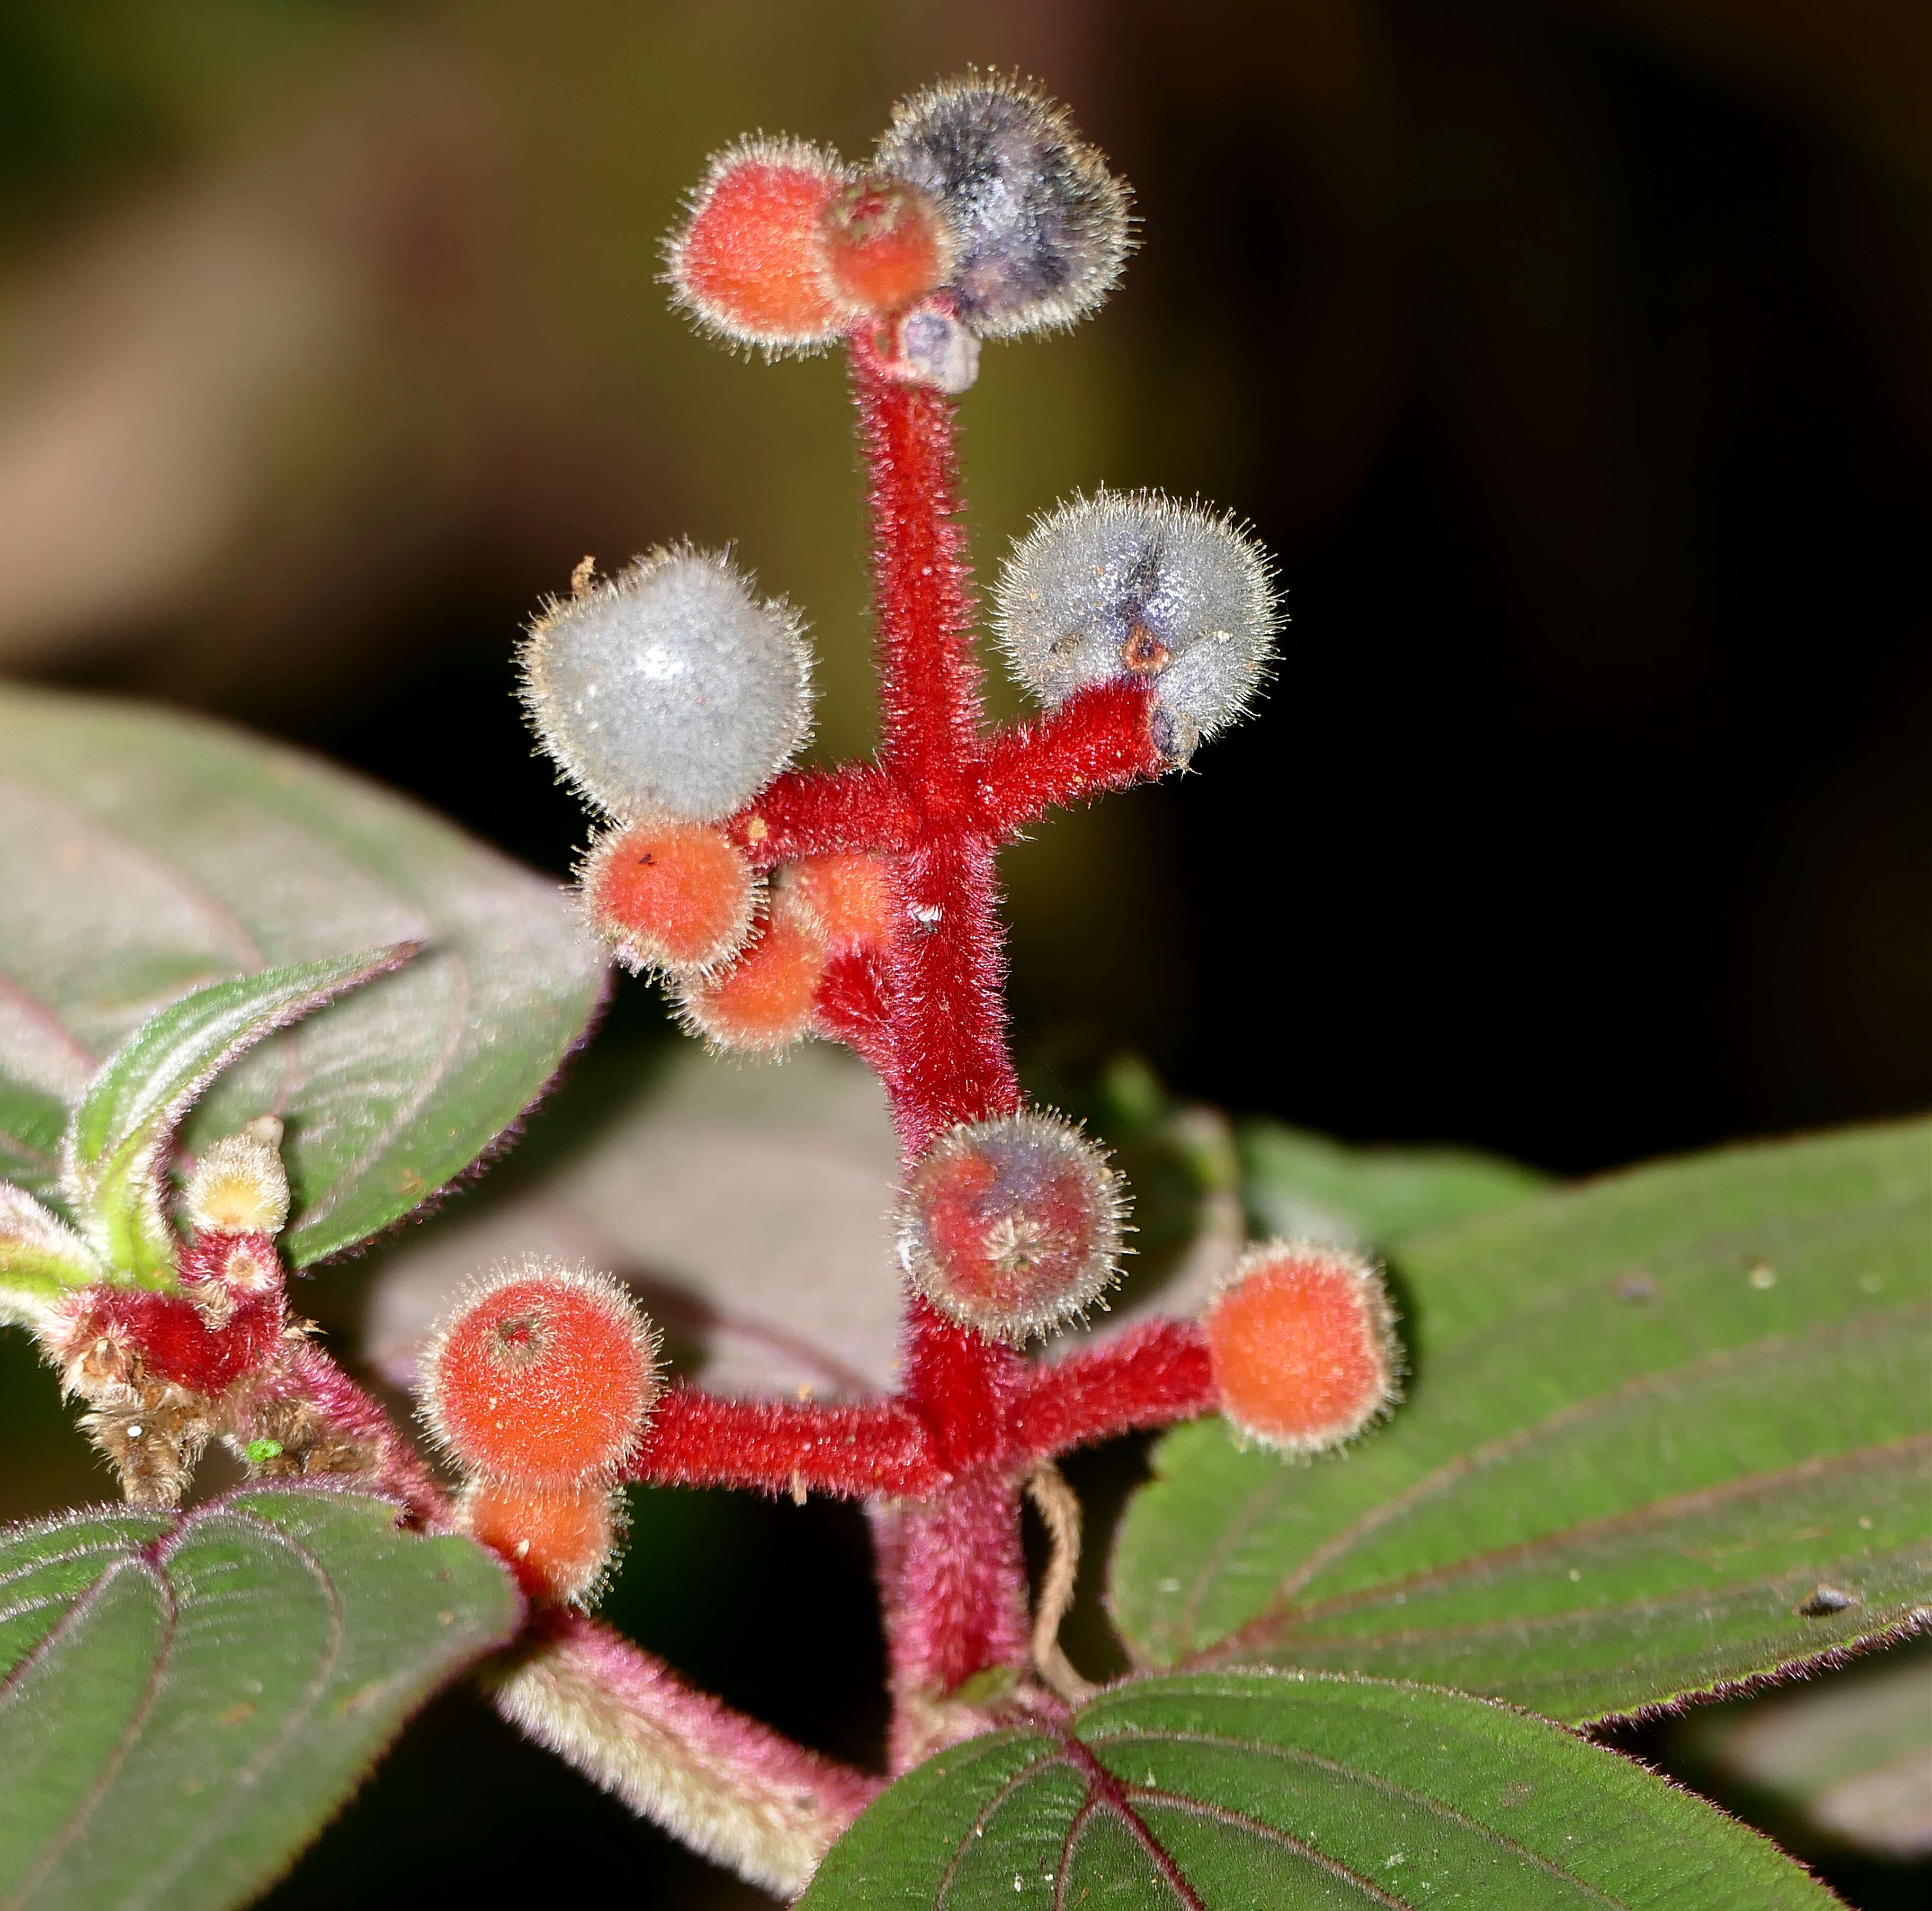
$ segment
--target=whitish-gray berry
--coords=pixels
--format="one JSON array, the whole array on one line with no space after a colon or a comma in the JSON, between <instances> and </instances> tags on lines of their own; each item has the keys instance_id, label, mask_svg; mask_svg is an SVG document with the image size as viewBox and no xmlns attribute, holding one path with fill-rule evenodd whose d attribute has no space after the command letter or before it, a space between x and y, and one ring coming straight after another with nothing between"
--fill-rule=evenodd
<instances>
[{"instance_id":1,"label":"whitish-gray berry","mask_svg":"<svg viewBox=\"0 0 1932 1911\"><path fill-rule=\"evenodd\" d=\"M682 547L658 550L635 562L618 578L551 604L530 629L521 652L524 700L543 747L584 797L622 820L656 815L709 822L732 814L764 787L805 740L809 728L810 659L798 617L781 599L760 602L724 554Z\"/></svg>"},{"instance_id":2,"label":"whitish-gray berry","mask_svg":"<svg viewBox=\"0 0 1932 1911\"><path fill-rule=\"evenodd\" d=\"M1099 304L1118 281L1130 244L1127 189L1108 171L1100 154L1078 139L1066 110L1028 86L977 77L937 85L899 104L878 152L879 167L929 194L951 227L956 256L947 286L959 316L982 336L997 337L1068 324Z\"/></svg>"},{"instance_id":3,"label":"whitish-gray berry","mask_svg":"<svg viewBox=\"0 0 1932 1911\"><path fill-rule=\"evenodd\" d=\"M900 1204L898 1241L902 1263L915 1287L944 1313L990 1336L1018 1342L1082 1315L1118 1278L1126 1204L1120 1181L1101 1151L1071 1124L1052 1115L1028 1112L958 1126L940 1137L911 1172Z\"/></svg>"},{"instance_id":4,"label":"whitish-gray berry","mask_svg":"<svg viewBox=\"0 0 1932 1911\"><path fill-rule=\"evenodd\" d=\"M1123 494L1104 491L1058 506L1016 546L996 591L995 625L1013 676L1051 709L1084 688L1125 676L1143 677L1154 687L1155 741L1175 760L1246 712L1264 675L1280 617L1270 562L1260 544L1232 518L1149 492Z\"/></svg>"}]
</instances>

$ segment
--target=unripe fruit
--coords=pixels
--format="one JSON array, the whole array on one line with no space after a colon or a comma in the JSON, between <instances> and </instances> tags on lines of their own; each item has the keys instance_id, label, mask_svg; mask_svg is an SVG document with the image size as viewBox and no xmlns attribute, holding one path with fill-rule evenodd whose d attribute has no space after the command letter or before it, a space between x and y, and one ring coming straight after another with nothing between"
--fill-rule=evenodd
<instances>
[{"instance_id":1,"label":"unripe fruit","mask_svg":"<svg viewBox=\"0 0 1932 1911\"><path fill-rule=\"evenodd\" d=\"M898 1243L902 1264L916 1288L944 1313L991 1336L1018 1342L1082 1316L1117 1278L1126 1207L1120 1182L1100 1150L1071 1124L1055 1116L1029 1112L957 1126L941 1137L912 1172L899 1204Z\"/></svg>"},{"instance_id":2,"label":"unripe fruit","mask_svg":"<svg viewBox=\"0 0 1932 1911\"><path fill-rule=\"evenodd\" d=\"M635 562L614 581L589 584L569 598L552 602L530 630L520 654L524 701L542 746L583 796L621 820L662 818L712 822L731 814L761 790L805 740L810 725L810 658L797 616L780 599L760 603L725 555L685 547L662 548Z\"/></svg>"},{"instance_id":3,"label":"unripe fruit","mask_svg":"<svg viewBox=\"0 0 1932 1911\"><path fill-rule=\"evenodd\" d=\"M728 961L744 946L753 922L755 885L751 868L734 844L716 826L668 820L638 824L604 833L595 843L579 874L586 911L594 928L612 943L620 958L634 971L653 968L679 974L703 972Z\"/></svg>"},{"instance_id":4,"label":"unripe fruit","mask_svg":"<svg viewBox=\"0 0 1932 1911\"><path fill-rule=\"evenodd\" d=\"M877 154L880 169L928 194L950 227L956 256L947 286L960 318L982 336L997 337L1070 323L1100 304L1118 280L1129 248L1128 193L1096 151L1078 140L1065 110L1028 86L978 79L937 85L899 104Z\"/></svg>"},{"instance_id":5,"label":"unripe fruit","mask_svg":"<svg viewBox=\"0 0 1932 1911\"><path fill-rule=\"evenodd\" d=\"M184 1207L189 1222L198 1233L276 1234L286 1222L290 1204L290 1185L278 1148L284 1132L281 1120L272 1116L260 1118L241 1132L218 1139L201 1157L185 1190Z\"/></svg>"},{"instance_id":6,"label":"unripe fruit","mask_svg":"<svg viewBox=\"0 0 1932 1911\"><path fill-rule=\"evenodd\" d=\"M1381 1277L1372 1264L1342 1249L1316 1244L1274 1241L1248 1250L1202 1319L1222 1413L1244 1436L1267 1446L1296 1454L1317 1452L1352 1438L1396 1397L1396 1359L1392 1313Z\"/></svg>"},{"instance_id":7,"label":"unripe fruit","mask_svg":"<svg viewBox=\"0 0 1932 1911\"><path fill-rule=\"evenodd\" d=\"M720 974L688 983L680 993L680 1006L689 1026L722 1048L773 1054L791 1046L809 1031L818 985L823 979L830 953L826 938L809 912L780 892L773 897L771 910L742 956Z\"/></svg>"},{"instance_id":8,"label":"unripe fruit","mask_svg":"<svg viewBox=\"0 0 1932 1911\"><path fill-rule=\"evenodd\" d=\"M926 385L950 395L958 395L972 388L978 376L980 350L979 338L956 317L934 305L923 305L907 314L898 325L896 341L898 374L909 381Z\"/></svg>"},{"instance_id":9,"label":"unripe fruit","mask_svg":"<svg viewBox=\"0 0 1932 1911\"><path fill-rule=\"evenodd\" d=\"M894 905L890 870L883 857L864 853L836 853L803 860L785 870L786 893L807 909L826 940L829 954L836 956L876 944L885 938L892 923Z\"/></svg>"},{"instance_id":10,"label":"unripe fruit","mask_svg":"<svg viewBox=\"0 0 1932 1911\"><path fill-rule=\"evenodd\" d=\"M642 1436L658 1387L656 1334L622 1286L609 1277L532 1262L502 1270L465 1298L436 1332L422 1362L422 1413L436 1439L465 1470L526 1486L556 1490L616 1478Z\"/></svg>"},{"instance_id":11,"label":"unripe fruit","mask_svg":"<svg viewBox=\"0 0 1932 1911\"><path fill-rule=\"evenodd\" d=\"M759 345L770 354L820 348L842 333L852 314L831 288L821 226L833 200L848 184L850 175L834 154L798 141L756 136L742 142L713 158L705 181L693 198L689 219L666 246L667 280L702 326L737 343Z\"/></svg>"},{"instance_id":12,"label":"unripe fruit","mask_svg":"<svg viewBox=\"0 0 1932 1911\"><path fill-rule=\"evenodd\" d=\"M1056 507L1013 549L996 590L995 626L1013 676L1051 709L1090 686L1129 676L1150 682L1154 692L1154 742L1169 758L1184 761L1198 742L1245 714L1260 683L1280 620L1270 562L1262 546L1232 519L1150 492L1119 494L1105 491Z\"/></svg>"},{"instance_id":13,"label":"unripe fruit","mask_svg":"<svg viewBox=\"0 0 1932 1911\"><path fill-rule=\"evenodd\" d=\"M950 235L926 194L904 182L873 174L853 182L834 195L820 218L826 270L838 297L870 314L887 314L909 306L944 281L951 262Z\"/></svg>"},{"instance_id":14,"label":"unripe fruit","mask_svg":"<svg viewBox=\"0 0 1932 1911\"><path fill-rule=\"evenodd\" d=\"M458 1499L455 1515L459 1527L502 1558L532 1602L590 1604L598 1592L610 1565L621 1531L623 1503L621 1493L597 1483L555 1492L480 1478L469 1481Z\"/></svg>"}]
</instances>

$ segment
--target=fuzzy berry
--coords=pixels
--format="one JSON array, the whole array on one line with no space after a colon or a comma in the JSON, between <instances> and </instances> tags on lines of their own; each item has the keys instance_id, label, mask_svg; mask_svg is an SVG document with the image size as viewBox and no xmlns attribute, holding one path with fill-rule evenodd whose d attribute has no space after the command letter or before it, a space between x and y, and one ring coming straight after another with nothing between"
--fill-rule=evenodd
<instances>
[{"instance_id":1,"label":"fuzzy berry","mask_svg":"<svg viewBox=\"0 0 1932 1911\"><path fill-rule=\"evenodd\" d=\"M998 585L995 626L1014 677L1052 709L1086 687L1128 676L1147 682L1154 692L1154 742L1170 759L1184 760L1199 742L1245 714L1258 688L1280 620L1270 562L1263 548L1232 518L1149 491L1123 494L1103 492L1057 507L1016 547Z\"/></svg>"},{"instance_id":2,"label":"fuzzy berry","mask_svg":"<svg viewBox=\"0 0 1932 1911\"><path fill-rule=\"evenodd\" d=\"M894 902L890 868L883 857L868 854L839 853L808 858L790 866L787 873L790 893L808 910L825 938L829 952L836 957L884 940L892 923Z\"/></svg>"},{"instance_id":3,"label":"fuzzy berry","mask_svg":"<svg viewBox=\"0 0 1932 1911\"><path fill-rule=\"evenodd\" d=\"M1346 1250L1320 1244L1275 1241L1248 1250L1202 1320L1222 1412L1243 1436L1262 1444L1290 1453L1312 1454L1346 1441L1392 1404L1396 1396L1396 1366L1392 1313L1382 1280L1372 1264Z\"/></svg>"},{"instance_id":4,"label":"fuzzy berry","mask_svg":"<svg viewBox=\"0 0 1932 1911\"><path fill-rule=\"evenodd\" d=\"M422 1364L422 1413L436 1440L465 1470L520 1486L554 1491L616 1478L643 1433L658 1387L656 1335L621 1284L608 1277L533 1262L505 1270L467 1296L436 1333Z\"/></svg>"},{"instance_id":5,"label":"fuzzy berry","mask_svg":"<svg viewBox=\"0 0 1932 1911\"><path fill-rule=\"evenodd\" d=\"M838 296L870 314L887 314L902 310L944 282L952 261L950 233L928 196L913 184L874 174L854 181L836 194L821 215L820 226L826 272Z\"/></svg>"},{"instance_id":6,"label":"fuzzy berry","mask_svg":"<svg viewBox=\"0 0 1932 1911\"><path fill-rule=\"evenodd\" d=\"M802 744L810 728L810 658L800 620L782 600L759 601L726 556L683 546L654 550L610 582L586 584L568 598L553 602L530 629L520 654L524 704L542 746L580 794L620 820L666 818L710 822L728 817L757 794Z\"/></svg>"},{"instance_id":7,"label":"fuzzy berry","mask_svg":"<svg viewBox=\"0 0 1932 1911\"><path fill-rule=\"evenodd\" d=\"M716 156L692 202L689 219L666 247L667 278L682 302L704 327L736 343L758 345L770 353L818 349L842 334L852 316L830 280L824 228L833 202L848 186L850 174L834 154L800 142L759 136L745 140Z\"/></svg>"},{"instance_id":8,"label":"fuzzy berry","mask_svg":"<svg viewBox=\"0 0 1932 1911\"><path fill-rule=\"evenodd\" d=\"M774 896L770 913L741 957L720 974L688 983L678 999L683 1017L694 1030L722 1049L776 1054L800 1040L810 1029L816 994L830 959L826 938L809 911L781 892Z\"/></svg>"},{"instance_id":9,"label":"fuzzy berry","mask_svg":"<svg viewBox=\"0 0 1932 1911\"><path fill-rule=\"evenodd\" d=\"M532 1602L590 1604L608 1574L622 1530L622 1493L596 1483L554 1491L479 1478L469 1482L458 1501L458 1526L502 1558Z\"/></svg>"},{"instance_id":10,"label":"fuzzy berry","mask_svg":"<svg viewBox=\"0 0 1932 1911\"><path fill-rule=\"evenodd\" d=\"M901 1262L916 1288L946 1314L991 1336L1018 1342L1082 1316L1117 1278L1126 1205L1120 1183L1101 1151L1071 1124L1056 1117L1030 1112L957 1126L943 1136L912 1172L899 1207Z\"/></svg>"},{"instance_id":11,"label":"fuzzy berry","mask_svg":"<svg viewBox=\"0 0 1932 1911\"><path fill-rule=\"evenodd\" d=\"M634 972L651 968L679 974L706 971L728 960L744 946L753 922L755 884L749 865L731 841L715 826L665 820L608 832L596 842L580 872L580 886L589 920Z\"/></svg>"},{"instance_id":12,"label":"fuzzy berry","mask_svg":"<svg viewBox=\"0 0 1932 1911\"><path fill-rule=\"evenodd\" d=\"M1129 248L1128 193L1094 149L1078 140L1065 110L1030 86L979 79L937 85L900 104L877 154L879 169L926 194L950 229L955 256L947 288L958 316L982 336L995 337L1069 324L1099 304L1118 280Z\"/></svg>"}]
</instances>

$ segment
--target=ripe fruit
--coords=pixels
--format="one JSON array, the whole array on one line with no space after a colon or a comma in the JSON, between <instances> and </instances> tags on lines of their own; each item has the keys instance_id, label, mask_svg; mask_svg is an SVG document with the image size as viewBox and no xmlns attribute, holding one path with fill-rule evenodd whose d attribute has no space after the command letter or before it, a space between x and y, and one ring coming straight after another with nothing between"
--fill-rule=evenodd
<instances>
[{"instance_id":1,"label":"ripe fruit","mask_svg":"<svg viewBox=\"0 0 1932 1911\"><path fill-rule=\"evenodd\" d=\"M1370 1263L1345 1250L1321 1244L1274 1241L1249 1250L1202 1319L1222 1413L1244 1436L1266 1446L1298 1454L1319 1451L1351 1438L1394 1402L1397 1390L1392 1312L1379 1274Z\"/></svg>"},{"instance_id":2,"label":"ripe fruit","mask_svg":"<svg viewBox=\"0 0 1932 1911\"><path fill-rule=\"evenodd\" d=\"M1056 1116L1029 1112L957 1126L940 1138L913 1171L900 1202L898 1240L902 1263L916 1288L944 1313L988 1335L1017 1342L1081 1316L1117 1278L1126 1204L1120 1183L1103 1155L1077 1128Z\"/></svg>"},{"instance_id":3,"label":"ripe fruit","mask_svg":"<svg viewBox=\"0 0 1932 1911\"><path fill-rule=\"evenodd\" d=\"M715 826L664 820L610 831L597 839L580 872L580 890L592 927L614 944L618 957L634 971L653 968L680 974L704 971L727 961L742 946L752 929L755 886L750 868L735 845Z\"/></svg>"},{"instance_id":4,"label":"ripe fruit","mask_svg":"<svg viewBox=\"0 0 1932 1911\"><path fill-rule=\"evenodd\" d=\"M820 347L842 333L851 314L832 290L821 224L850 176L834 154L799 141L759 136L745 140L716 156L692 202L689 219L666 248L667 277L682 303L704 326L737 343L759 345L770 354Z\"/></svg>"},{"instance_id":5,"label":"ripe fruit","mask_svg":"<svg viewBox=\"0 0 1932 1911\"><path fill-rule=\"evenodd\" d=\"M820 218L826 272L838 296L868 313L886 315L910 305L944 281L952 259L949 232L927 196L912 184L874 174L854 181L835 194Z\"/></svg>"},{"instance_id":6,"label":"ripe fruit","mask_svg":"<svg viewBox=\"0 0 1932 1911\"><path fill-rule=\"evenodd\" d=\"M825 938L830 953L836 956L882 940L890 929L894 905L890 872L884 859L874 854L838 853L806 859L788 868L789 892L807 908Z\"/></svg>"},{"instance_id":7,"label":"ripe fruit","mask_svg":"<svg viewBox=\"0 0 1932 1911\"><path fill-rule=\"evenodd\" d=\"M692 1028L722 1048L772 1053L789 1047L808 1032L829 954L826 938L808 910L782 893L774 896L770 912L741 956L720 974L688 982L680 994L680 1007Z\"/></svg>"},{"instance_id":8,"label":"ripe fruit","mask_svg":"<svg viewBox=\"0 0 1932 1911\"><path fill-rule=\"evenodd\" d=\"M1152 683L1156 743L1170 759L1184 760L1199 742L1245 714L1258 688L1280 620L1270 562L1258 544L1232 518L1151 492L1120 494L1104 491L1056 507L1013 549L996 592L995 626L1014 677L1052 709L1087 687L1129 675Z\"/></svg>"},{"instance_id":9,"label":"ripe fruit","mask_svg":"<svg viewBox=\"0 0 1932 1911\"><path fill-rule=\"evenodd\" d=\"M1129 248L1128 193L1095 150L1078 140L1066 110L1028 86L979 79L938 84L899 104L877 152L879 169L928 194L950 230L955 256L947 287L958 316L982 336L996 337L1069 324L1099 304L1118 280Z\"/></svg>"},{"instance_id":10,"label":"ripe fruit","mask_svg":"<svg viewBox=\"0 0 1932 1911\"><path fill-rule=\"evenodd\" d=\"M523 1486L556 1490L616 1478L643 1432L658 1389L657 1336L622 1285L609 1277L532 1262L503 1270L464 1299L437 1330L423 1362L422 1412L435 1438L466 1470Z\"/></svg>"},{"instance_id":11,"label":"ripe fruit","mask_svg":"<svg viewBox=\"0 0 1932 1911\"><path fill-rule=\"evenodd\" d=\"M799 619L781 599L760 602L724 554L683 546L656 550L610 582L588 584L571 598L552 602L530 629L520 654L524 701L542 746L584 797L622 820L666 817L709 822L727 818L761 790L805 740L810 725L810 658Z\"/></svg>"},{"instance_id":12,"label":"ripe fruit","mask_svg":"<svg viewBox=\"0 0 1932 1911\"><path fill-rule=\"evenodd\" d=\"M598 1483L554 1491L478 1478L468 1483L458 1501L458 1525L502 1558L532 1602L590 1604L611 1563L621 1529L622 1493Z\"/></svg>"}]
</instances>

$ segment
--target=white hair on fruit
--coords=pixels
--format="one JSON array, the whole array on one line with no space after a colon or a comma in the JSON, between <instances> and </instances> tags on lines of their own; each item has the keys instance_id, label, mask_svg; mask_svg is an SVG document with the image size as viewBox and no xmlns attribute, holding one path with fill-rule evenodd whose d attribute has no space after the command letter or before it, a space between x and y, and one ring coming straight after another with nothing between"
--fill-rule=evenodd
<instances>
[{"instance_id":1,"label":"white hair on fruit","mask_svg":"<svg viewBox=\"0 0 1932 1911\"><path fill-rule=\"evenodd\" d=\"M979 77L936 85L898 104L877 152L880 170L922 189L936 202L952 232L956 256L948 288L959 317L982 337L998 337L1068 325L1099 305L1118 281L1131 244L1128 188L1108 172L1101 154L1078 138L1066 111L1029 84Z\"/></svg>"},{"instance_id":2,"label":"white hair on fruit","mask_svg":"<svg viewBox=\"0 0 1932 1911\"><path fill-rule=\"evenodd\" d=\"M1055 507L1013 549L996 587L994 626L1014 678L1052 709L1082 689L1126 676L1142 676L1154 687L1156 742L1169 758L1184 760L1197 745L1247 712L1262 682L1282 617L1268 553L1233 516L1146 491L1119 494L1103 490Z\"/></svg>"},{"instance_id":3,"label":"white hair on fruit","mask_svg":"<svg viewBox=\"0 0 1932 1911\"><path fill-rule=\"evenodd\" d=\"M716 821L742 808L789 760L809 734L812 663L800 619L781 598L760 602L724 553L700 551L687 544L658 550L636 561L616 578L550 603L530 629L520 652L523 699L542 746L583 796L622 821L659 815L692 821Z\"/></svg>"}]
</instances>

